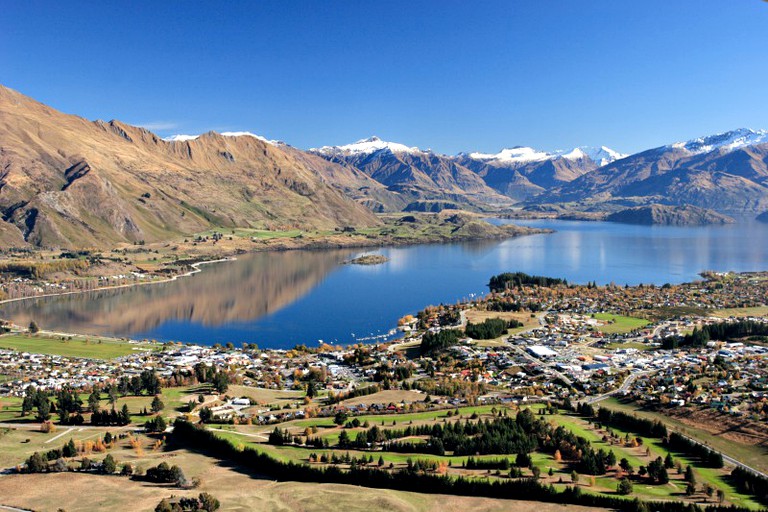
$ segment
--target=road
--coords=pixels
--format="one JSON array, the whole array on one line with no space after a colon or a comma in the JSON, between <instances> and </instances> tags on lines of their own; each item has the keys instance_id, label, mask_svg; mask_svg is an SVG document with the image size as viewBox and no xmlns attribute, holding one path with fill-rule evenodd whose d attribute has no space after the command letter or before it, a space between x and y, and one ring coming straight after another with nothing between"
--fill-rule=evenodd
<instances>
[{"instance_id":1,"label":"road","mask_svg":"<svg viewBox=\"0 0 768 512\"><path fill-rule=\"evenodd\" d=\"M669 424L665 422L668 431L675 432L688 440L699 444L703 444L710 449L720 453L726 463L747 470L764 478L768 478L768 474L741 462L717 450L715 450L710 446L703 443L699 440L691 437L670 426ZM626 378L621 387L604 394L586 399L585 402L589 404L593 404L603 400L613 395L627 391L632 384L638 377L646 375L652 372L639 372L631 374Z\"/></svg>"}]
</instances>

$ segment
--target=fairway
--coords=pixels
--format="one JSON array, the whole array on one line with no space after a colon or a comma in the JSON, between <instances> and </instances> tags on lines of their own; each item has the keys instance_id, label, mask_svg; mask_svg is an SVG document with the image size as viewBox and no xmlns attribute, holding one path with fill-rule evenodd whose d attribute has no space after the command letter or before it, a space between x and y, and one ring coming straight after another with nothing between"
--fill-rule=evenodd
<instances>
[{"instance_id":1,"label":"fairway","mask_svg":"<svg viewBox=\"0 0 768 512\"><path fill-rule=\"evenodd\" d=\"M40 335L26 335L11 334L0 336L0 349L8 349L31 353L93 359L111 359L136 353L141 351L158 350L159 346L146 344L134 343L95 337L73 337L65 340L59 337Z\"/></svg>"},{"instance_id":2,"label":"fairway","mask_svg":"<svg viewBox=\"0 0 768 512\"><path fill-rule=\"evenodd\" d=\"M598 313L593 316L596 319L604 322L604 325L600 326L599 330L607 334L618 334L631 332L644 327L650 323L647 320L643 319L618 315L606 313Z\"/></svg>"}]
</instances>

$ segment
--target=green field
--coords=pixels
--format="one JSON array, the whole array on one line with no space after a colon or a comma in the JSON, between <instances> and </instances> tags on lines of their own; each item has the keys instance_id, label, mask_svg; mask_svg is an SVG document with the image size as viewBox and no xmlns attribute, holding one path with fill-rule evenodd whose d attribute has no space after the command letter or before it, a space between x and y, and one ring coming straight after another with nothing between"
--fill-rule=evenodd
<instances>
[{"instance_id":1,"label":"green field","mask_svg":"<svg viewBox=\"0 0 768 512\"><path fill-rule=\"evenodd\" d=\"M599 406L631 413L641 417L661 421L675 430L696 439L729 456L761 471L768 471L768 448L738 443L713 434L702 429L687 425L675 419L659 413L642 409L632 403L624 403L615 398L609 398L600 402Z\"/></svg>"},{"instance_id":2,"label":"green field","mask_svg":"<svg viewBox=\"0 0 768 512\"><path fill-rule=\"evenodd\" d=\"M376 461L381 457L386 465L393 464L396 468L404 466L409 459L425 459L450 463L448 475L461 475L480 478L500 478L482 470L464 470L462 466L467 456L437 455L375 451L341 450L332 448L324 449L299 446L274 446L264 442L264 437L274 426L237 427L222 425L216 434L231 441L238 446L249 446L282 461L307 462L311 454L348 453L352 456L372 455ZM567 414L546 415L547 420L564 427L589 441L595 449L601 448L614 452L618 460L626 458L635 469L644 466L657 457L665 457L668 452L660 440L646 438L641 446L629 447L617 442L603 441L606 430L598 429L583 418ZM673 457L685 466L690 465L694 468L699 488L704 484L710 484L717 489L725 490L727 502L754 510L760 508L759 504L749 496L737 492L727 480L728 469L711 469L697 466L697 461L687 458L683 454L672 453ZM673 469L670 473L670 483L665 485L654 485L635 480L633 496L647 500L661 499L672 500L682 499L686 486L683 476ZM549 453L533 452L532 457L535 466L542 470L542 483L552 484L559 488L571 485L571 475L572 467L569 462L555 460ZM432 412L382 416L360 416L361 423L368 420L371 425L380 425L384 420L384 428L401 428L412 421L423 424L435 421L454 421L445 416L445 410ZM605 475L594 477L581 475L580 486L584 492L613 495L617 484L617 477L612 469ZM327 439L332 445L337 442L340 429L326 419L309 419L281 424L278 428L287 428L296 434L296 428L313 424L321 428L316 435ZM490 412L490 407L477 408L465 408L461 410L465 420L471 412L486 414ZM507 458L514 462L515 455L482 455L479 459ZM352 440L362 428L347 429ZM614 427L613 431L622 437L628 433ZM700 491L694 498L699 501L704 498ZM552 476L546 476L550 469L554 472Z\"/></svg>"},{"instance_id":3,"label":"green field","mask_svg":"<svg viewBox=\"0 0 768 512\"><path fill-rule=\"evenodd\" d=\"M606 323L604 325L599 327L599 330L607 334L619 334L631 332L644 327L650 323L647 320L639 318L630 317L606 313L599 313L594 314L594 318Z\"/></svg>"},{"instance_id":4,"label":"green field","mask_svg":"<svg viewBox=\"0 0 768 512\"><path fill-rule=\"evenodd\" d=\"M142 351L159 349L159 345L132 343L112 339L95 337L84 337L78 336L71 339L63 339L57 336L9 334L0 336L0 348L32 353L94 359L111 359L136 353Z\"/></svg>"}]
</instances>

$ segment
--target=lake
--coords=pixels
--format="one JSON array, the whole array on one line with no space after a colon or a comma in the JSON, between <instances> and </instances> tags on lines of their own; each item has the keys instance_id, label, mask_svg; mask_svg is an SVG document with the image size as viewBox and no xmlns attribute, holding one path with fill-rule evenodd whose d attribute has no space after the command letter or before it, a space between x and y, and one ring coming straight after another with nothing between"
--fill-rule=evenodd
<instances>
[{"instance_id":1,"label":"lake","mask_svg":"<svg viewBox=\"0 0 768 512\"><path fill-rule=\"evenodd\" d=\"M603 222L535 220L515 223L553 229L557 232L496 241L359 250L295 251L249 254L234 261L205 266L199 274L168 283L60 297L33 299L0 306L0 317L12 319L23 326L34 320L45 330L203 343L257 343L260 347L285 348L300 343L315 346L320 339L333 344L389 338L398 318L433 304L450 303L486 293L489 276L503 272L514 271L565 278L576 283L595 281L600 284L676 283L695 280L702 270L756 271L768 269L768 224L749 221L723 226L689 227L637 226ZM343 262L368 252L387 255L389 262L373 266L347 265Z\"/></svg>"}]
</instances>

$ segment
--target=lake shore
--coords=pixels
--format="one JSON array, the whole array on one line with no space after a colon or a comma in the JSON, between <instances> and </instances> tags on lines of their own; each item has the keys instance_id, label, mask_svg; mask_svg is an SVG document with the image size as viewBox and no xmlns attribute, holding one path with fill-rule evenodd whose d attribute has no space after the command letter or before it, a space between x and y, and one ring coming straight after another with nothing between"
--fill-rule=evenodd
<instances>
[{"instance_id":1,"label":"lake shore","mask_svg":"<svg viewBox=\"0 0 768 512\"><path fill-rule=\"evenodd\" d=\"M52 276L37 280L40 285L54 284L82 288L40 293L23 293L19 296L4 298L0 287L0 305L31 299L81 294L86 292L110 290L166 283L198 273L201 266L234 260L241 255L262 252L344 249L366 249L466 242L482 240L501 240L529 235L551 233L552 230L511 225L497 226L488 223L476 214L462 212L451 215L390 216L383 229L362 231L308 232L301 231L271 232L256 230L232 229L230 235L224 235L225 230L190 237L171 243L159 243L136 246L125 246L111 250L125 256L127 261L116 263L110 260L109 265L94 264L88 273L79 270L55 272ZM83 285L84 281L118 275L133 274L155 277L144 281L135 278L125 282L95 286ZM54 251L40 251L31 254L38 259L33 264L43 264L57 261ZM406 219L407 229L392 222L392 219ZM107 250L99 253L101 260L107 261ZM32 283L27 288L34 291L40 288Z\"/></svg>"}]
</instances>

